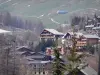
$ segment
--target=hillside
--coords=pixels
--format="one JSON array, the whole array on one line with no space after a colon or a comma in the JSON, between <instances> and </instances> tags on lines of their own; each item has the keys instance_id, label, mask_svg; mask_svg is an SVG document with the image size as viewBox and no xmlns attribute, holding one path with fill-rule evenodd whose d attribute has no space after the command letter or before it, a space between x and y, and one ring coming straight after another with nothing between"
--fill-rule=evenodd
<instances>
[{"instance_id":1,"label":"hillside","mask_svg":"<svg viewBox=\"0 0 100 75\"><path fill-rule=\"evenodd\" d=\"M27 20L20 17L11 15L9 12L1 12L0 15L0 29L2 29L6 30L11 31L12 34L9 35L12 36L11 38L15 37L18 43L18 45L22 46L26 45L30 45L29 44L31 41L33 43L34 41L34 45L36 45L35 42L36 44L39 40L39 36L41 32L44 28L44 27L41 21L37 20L32 21L34 20ZM8 35L7 37L9 37Z\"/></svg>"},{"instance_id":2,"label":"hillside","mask_svg":"<svg viewBox=\"0 0 100 75\"><path fill-rule=\"evenodd\" d=\"M12 15L16 15L24 18L33 20L37 19L41 19L41 20L45 26L45 27L49 27L53 28L59 26L58 24L61 24L67 22L65 21L70 19L68 19L71 14L72 16L72 14L77 12L77 13L85 11L87 11L88 8L99 9L100 9L100 0L0 0L0 11L7 11L11 12ZM66 14L59 14L55 13L59 10L65 10L69 12ZM89 14L88 12L87 14Z\"/></svg>"}]
</instances>

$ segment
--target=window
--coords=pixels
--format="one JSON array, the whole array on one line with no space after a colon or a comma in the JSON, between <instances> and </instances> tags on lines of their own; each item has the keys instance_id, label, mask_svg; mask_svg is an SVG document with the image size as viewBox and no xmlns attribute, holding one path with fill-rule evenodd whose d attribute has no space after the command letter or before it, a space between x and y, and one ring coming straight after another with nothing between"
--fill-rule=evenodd
<instances>
[{"instance_id":1,"label":"window","mask_svg":"<svg viewBox=\"0 0 100 75\"><path fill-rule=\"evenodd\" d=\"M41 71L39 67L39 74L41 74Z\"/></svg>"},{"instance_id":2,"label":"window","mask_svg":"<svg viewBox=\"0 0 100 75\"><path fill-rule=\"evenodd\" d=\"M39 74L41 74L41 72L39 70Z\"/></svg>"},{"instance_id":3,"label":"window","mask_svg":"<svg viewBox=\"0 0 100 75\"><path fill-rule=\"evenodd\" d=\"M43 74L45 74L45 72L43 70Z\"/></svg>"},{"instance_id":4,"label":"window","mask_svg":"<svg viewBox=\"0 0 100 75\"><path fill-rule=\"evenodd\" d=\"M35 73L36 75L36 70Z\"/></svg>"},{"instance_id":5,"label":"window","mask_svg":"<svg viewBox=\"0 0 100 75\"><path fill-rule=\"evenodd\" d=\"M36 65L33 66L36 68Z\"/></svg>"}]
</instances>

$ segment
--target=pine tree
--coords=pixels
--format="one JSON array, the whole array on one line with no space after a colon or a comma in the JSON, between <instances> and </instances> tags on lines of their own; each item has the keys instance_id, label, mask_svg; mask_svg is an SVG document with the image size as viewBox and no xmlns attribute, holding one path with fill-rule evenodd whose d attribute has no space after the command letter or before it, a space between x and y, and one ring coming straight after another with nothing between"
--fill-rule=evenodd
<instances>
[{"instance_id":1,"label":"pine tree","mask_svg":"<svg viewBox=\"0 0 100 75\"><path fill-rule=\"evenodd\" d=\"M60 58L60 54L57 48L55 48L54 51L55 59L54 57L53 64L53 75L65 75L63 74L65 69L64 61Z\"/></svg>"},{"instance_id":2,"label":"pine tree","mask_svg":"<svg viewBox=\"0 0 100 75\"><path fill-rule=\"evenodd\" d=\"M55 57L53 61L53 68L52 72L53 70L53 75L64 75L64 71L66 70L64 62L60 57L61 55L59 52L58 47L57 49L58 44L58 40L57 36L55 42L54 55Z\"/></svg>"},{"instance_id":3,"label":"pine tree","mask_svg":"<svg viewBox=\"0 0 100 75\"><path fill-rule=\"evenodd\" d=\"M78 71L79 70L85 67L86 66L88 65L84 65L80 67L80 63L81 65L83 63L82 59L84 58L85 54L83 53L79 55L77 53L77 46L76 48L77 40L74 32L74 28L73 31L74 35L72 37L72 48L70 49L70 53L71 54L67 55L68 64L66 65L67 67L66 68L69 74L67 75L77 75Z\"/></svg>"}]
</instances>

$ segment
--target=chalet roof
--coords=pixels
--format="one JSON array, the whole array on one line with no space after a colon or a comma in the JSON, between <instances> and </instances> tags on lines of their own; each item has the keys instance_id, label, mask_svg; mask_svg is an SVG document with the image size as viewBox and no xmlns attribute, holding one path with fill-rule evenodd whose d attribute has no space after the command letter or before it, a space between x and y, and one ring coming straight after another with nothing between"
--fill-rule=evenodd
<instances>
[{"instance_id":1,"label":"chalet roof","mask_svg":"<svg viewBox=\"0 0 100 75\"><path fill-rule=\"evenodd\" d=\"M82 72L86 75L97 75L97 73L94 69L89 66L88 66L83 69L81 69L81 73Z\"/></svg>"},{"instance_id":2,"label":"chalet roof","mask_svg":"<svg viewBox=\"0 0 100 75\"><path fill-rule=\"evenodd\" d=\"M31 52L33 51L28 48L23 46L19 48L18 47L17 51L23 52L26 51Z\"/></svg>"},{"instance_id":3,"label":"chalet roof","mask_svg":"<svg viewBox=\"0 0 100 75\"><path fill-rule=\"evenodd\" d=\"M61 38L66 38L72 35L69 33L65 33L67 34L63 34L65 35Z\"/></svg>"},{"instance_id":4,"label":"chalet roof","mask_svg":"<svg viewBox=\"0 0 100 75\"><path fill-rule=\"evenodd\" d=\"M83 33L79 32L73 32L75 33L71 32L68 32L69 34L74 35L74 34L79 35L83 35Z\"/></svg>"},{"instance_id":5,"label":"chalet roof","mask_svg":"<svg viewBox=\"0 0 100 75\"><path fill-rule=\"evenodd\" d=\"M97 18L100 18L100 16L97 16Z\"/></svg>"},{"instance_id":6,"label":"chalet roof","mask_svg":"<svg viewBox=\"0 0 100 75\"><path fill-rule=\"evenodd\" d=\"M12 31L8 31L6 30L0 29L0 33L10 33Z\"/></svg>"},{"instance_id":7,"label":"chalet roof","mask_svg":"<svg viewBox=\"0 0 100 75\"><path fill-rule=\"evenodd\" d=\"M45 56L45 54L41 52L34 52L31 54L36 56L37 55L41 55Z\"/></svg>"},{"instance_id":8,"label":"chalet roof","mask_svg":"<svg viewBox=\"0 0 100 75\"><path fill-rule=\"evenodd\" d=\"M96 23L99 25L100 23Z\"/></svg>"},{"instance_id":9,"label":"chalet roof","mask_svg":"<svg viewBox=\"0 0 100 75\"><path fill-rule=\"evenodd\" d=\"M56 35L63 35L63 33L56 31L58 30L52 29L44 29Z\"/></svg>"},{"instance_id":10,"label":"chalet roof","mask_svg":"<svg viewBox=\"0 0 100 75\"><path fill-rule=\"evenodd\" d=\"M31 56L32 54L32 53L27 51L25 52L24 52L20 55Z\"/></svg>"},{"instance_id":11,"label":"chalet roof","mask_svg":"<svg viewBox=\"0 0 100 75\"><path fill-rule=\"evenodd\" d=\"M68 36L76 34L76 38L78 38L84 34L80 32L74 32L76 33L70 32L69 32L62 37L62 38L66 38L66 36Z\"/></svg>"},{"instance_id":12,"label":"chalet roof","mask_svg":"<svg viewBox=\"0 0 100 75\"><path fill-rule=\"evenodd\" d=\"M72 32L67 32L71 35L74 35L74 33Z\"/></svg>"},{"instance_id":13,"label":"chalet roof","mask_svg":"<svg viewBox=\"0 0 100 75\"><path fill-rule=\"evenodd\" d=\"M100 37L96 35L86 34L88 35L82 35L86 38L95 38L99 39Z\"/></svg>"},{"instance_id":14,"label":"chalet roof","mask_svg":"<svg viewBox=\"0 0 100 75\"><path fill-rule=\"evenodd\" d=\"M28 62L28 64L34 64L37 63L35 64L42 63L40 64L50 63L52 61L48 60L50 61L34 61L36 60Z\"/></svg>"},{"instance_id":15,"label":"chalet roof","mask_svg":"<svg viewBox=\"0 0 100 75\"><path fill-rule=\"evenodd\" d=\"M100 29L100 26L98 27L91 28L95 30L96 29Z\"/></svg>"},{"instance_id":16,"label":"chalet roof","mask_svg":"<svg viewBox=\"0 0 100 75\"><path fill-rule=\"evenodd\" d=\"M80 69L81 67L82 66L78 67L79 69L82 73L76 74L79 75L97 75L97 73L94 69L89 66L83 67L85 68ZM65 75L73 75L71 73L65 72Z\"/></svg>"},{"instance_id":17,"label":"chalet roof","mask_svg":"<svg viewBox=\"0 0 100 75\"><path fill-rule=\"evenodd\" d=\"M87 28L91 28L95 26L93 25L89 25L85 26Z\"/></svg>"},{"instance_id":18,"label":"chalet roof","mask_svg":"<svg viewBox=\"0 0 100 75\"><path fill-rule=\"evenodd\" d=\"M54 60L50 57L52 56L27 56L26 58L29 62L31 58L31 60L41 61L45 61Z\"/></svg>"},{"instance_id":19,"label":"chalet roof","mask_svg":"<svg viewBox=\"0 0 100 75\"><path fill-rule=\"evenodd\" d=\"M37 60L43 61L41 60L53 60L50 58L52 57L44 54L45 53L37 52L23 52L22 55L28 56L25 58Z\"/></svg>"},{"instance_id":20,"label":"chalet roof","mask_svg":"<svg viewBox=\"0 0 100 75\"><path fill-rule=\"evenodd\" d=\"M76 38L80 38L80 36L83 36L83 33L79 32L76 32L78 33L74 33L76 34Z\"/></svg>"}]
</instances>

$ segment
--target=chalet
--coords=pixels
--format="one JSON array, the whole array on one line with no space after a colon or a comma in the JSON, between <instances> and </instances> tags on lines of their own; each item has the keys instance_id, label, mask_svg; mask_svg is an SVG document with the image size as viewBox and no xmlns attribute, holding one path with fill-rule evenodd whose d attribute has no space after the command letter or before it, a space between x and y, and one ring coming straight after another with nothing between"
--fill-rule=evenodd
<instances>
[{"instance_id":1,"label":"chalet","mask_svg":"<svg viewBox=\"0 0 100 75\"><path fill-rule=\"evenodd\" d=\"M77 42L76 47L77 45L77 49L78 48L88 45L86 44L90 44L93 45L98 43L100 38L100 37L96 36L98 35L88 34L84 34L79 32L75 32L75 35ZM66 47L71 47L72 45L72 37L74 34L73 32L69 32L65 34L62 38L62 44L64 44L65 42Z\"/></svg>"},{"instance_id":2,"label":"chalet","mask_svg":"<svg viewBox=\"0 0 100 75\"><path fill-rule=\"evenodd\" d=\"M45 40L49 39L54 40L58 38L61 38L64 34L60 32L56 31L58 30L52 29L44 29L40 35L40 40Z\"/></svg>"},{"instance_id":3,"label":"chalet","mask_svg":"<svg viewBox=\"0 0 100 75\"><path fill-rule=\"evenodd\" d=\"M50 75L51 71L50 73L52 65L50 56L48 56L40 52L36 52L31 55L33 56L28 56L27 59L28 63L27 63L31 68L32 66L33 72L33 74L38 75L48 75L49 74Z\"/></svg>"},{"instance_id":4,"label":"chalet","mask_svg":"<svg viewBox=\"0 0 100 75\"><path fill-rule=\"evenodd\" d=\"M62 36L61 42L64 46L64 43L66 47L68 47L72 45L72 40L71 40L73 33L71 32L66 33L63 37Z\"/></svg>"},{"instance_id":5,"label":"chalet","mask_svg":"<svg viewBox=\"0 0 100 75\"><path fill-rule=\"evenodd\" d=\"M31 52L33 51L26 46L22 46L22 47L17 48L17 51L22 52Z\"/></svg>"},{"instance_id":6,"label":"chalet","mask_svg":"<svg viewBox=\"0 0 100 75\"><path fill-rule=\"evenodd\" d=\"M61 38L70 39L71 37L71 33L67 33Z\"/></svg>"},{"instance_id":7,"label":"chalet","mask_svg":"<svg viewBox=\"0 0 100 75\"><path fill-rule=\"evenodd\" d=\"M98 27L96 27L92 28L92 29L95 35L96 33L99 37L100 35L100 26Z\"/></svg>"},{"instance_id":8,"label":"chalet","mask_svg":"<svg viewBox=\"0 0 100 75\"><path fill-rule=\"evenodd\" d=\"M69 32L65 34L62 38L63 38L62 42L62 44L65 39L65 42L64 42L66 45L66 47L71 47L72 45L72 38L74 34L73 32ZM80 37L84 35L83 34L79 32L78 32L76 33L75 34L75 35L77 42L76 46L79 47L85 46L86 44L85 40L84 39L80 40L79 39L83 37Z\"/></svg>"},{"instance_id":9,"label":"chalet","mask_svg":"<svg viewBox=\"0 0 100 75\"><path fill-rule=\"evenodd\" d=\"M93 45L98 43L100 38L100 37L96 36L98 35L93 35L89 34L88 35L84 35L84 37L86 40L87 44L89 44Z\"/></svg>"},{"instance_id":10,"label":"chalet","mask_svg":"<svg viewBox=\"0 0 100 75\"><path fill-rule=\"evenodd\" d=\"M18 53L21 57L21 59L25 60L25 66L26 64L28 68L29 67L32 71L33 74L36 75L48 75L49 74L50 75L51 71L52 63L51 64L52 60L51 56L45 55L45 53L39 52L34 52L28 48L26 47L21 47L19 48L18 48L16 52L17 52L17 55Z\"/></svg>"},{"instance_id":11,"label":"chalet","mask_svg":"<svg viewBox=\"0 0 100 75\"><path fill-rule=\"evenodd\" d=\"M48 47L47 49L46 47L46 55L51 56L55 55L54 54L54 50L53 49ZM64 47L58 46L59 53L62 55L66 54L65 53L65 52L63 48Z\"/></svg>"},{"instance_id":12,"label":"chalet","mask_svg":"<svg viewBox=\"0 0 100 75\"><path fill-rule=\"evenodd\" d=\"M79 48L86 46L87 44L86 40L82 39L81 41L79 40L78 40L76 45L78 49Z\"/></svg>"},{"instance_id":13,"label":"chalet","mask_svg":"<svg viewBox=\"0 0 100 75\"><path fill-rule=\"evenodd\" d=\"M16 49L16 53L17 55L21 55L21 57L24 56L22 57L26 56L24 57L31 55L32 55L32 53L33 51L26 46L22 46L17 48Z\"/></svg>"},{"instance_id":14,"label":"chalet","mask_svg":"<svg viewBox=\"0 0 100 75\"><path fill-rule=\"evenodd\" d=\"M78 38L77 39L77 45L76 43L77 48L78 48L88 45L88 44L91 45L97 44L99 41L99 37L96 35L88 34L84 34Z\"/></svg>"},{"instance_id":15,"label":"chalet","mask_svg":"<svg viewBox=\"0 0 100 75\"><path fill-rule=\"evenodd\" d=\"M86 27L85 25L86 31L86 32L91 33L92 29L94 26L95 25L87 25Z\"/></svg>"},{"instance_id":16,"label":"chalet","mask_svg":"<svg viewBox=\"0 0 100 75\"><path fill-rule=\"evenodd\" d=\"M62 38L67 39L71 39L74 34L76 38L80 38L81 35L82 37L83 33L79 32L74 32L76 33L70 32L66 33Z\"/></svg>"}]
</instances>

